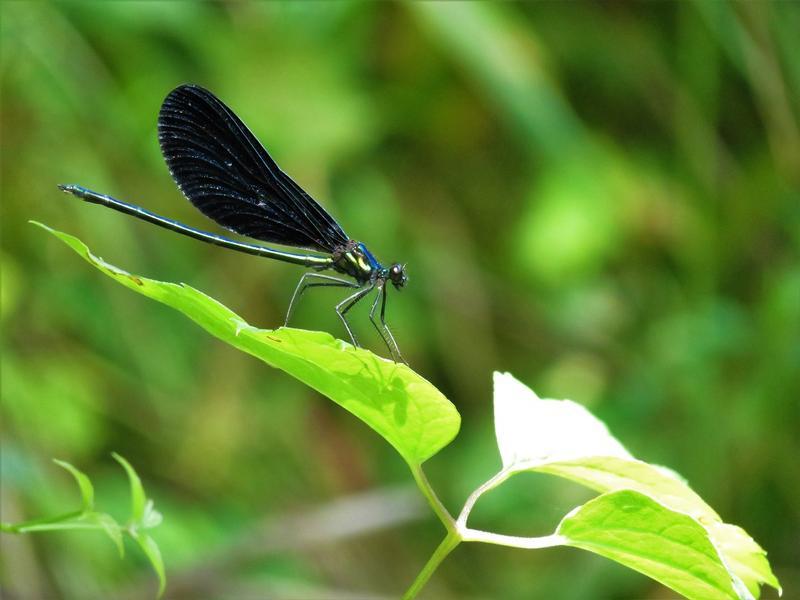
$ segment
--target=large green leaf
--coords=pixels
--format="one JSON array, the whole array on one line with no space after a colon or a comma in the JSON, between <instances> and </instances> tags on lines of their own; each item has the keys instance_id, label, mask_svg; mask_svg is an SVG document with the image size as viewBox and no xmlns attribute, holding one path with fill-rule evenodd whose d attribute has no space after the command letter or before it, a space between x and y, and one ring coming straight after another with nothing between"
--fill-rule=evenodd
<instances>
[{"instance_id":1,"label":"large green leaf","mask_svg":"<svg viewBox=\"0 0 800 600\"><path fill-rule=\"evenodd\" d=\"M325 333L286 328L264 330L255 328L222 304L190 286L153 280L130 274L94 256L82 242L73 236L52 229L39 223L35 223L63 241L91 264L122 285L180 311L215 336L233 346L285 371L329 398L362 420L387 440L409 464L419 464L433 455L453 439L460 427L460 416L454 406L437 389L407 366L381 358L366 350L354 347Z\"/></svg>"}]
</instances>

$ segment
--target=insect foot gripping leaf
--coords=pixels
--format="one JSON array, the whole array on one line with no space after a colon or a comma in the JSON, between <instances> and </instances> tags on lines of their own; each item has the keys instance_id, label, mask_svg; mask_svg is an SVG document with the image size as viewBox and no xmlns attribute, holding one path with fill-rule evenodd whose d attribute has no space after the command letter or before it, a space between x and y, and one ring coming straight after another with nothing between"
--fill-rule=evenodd
<instances>
[{"instance_id":1,"label":"insect foot gripping leaf","mask_svg":"<svg viewBox=\"0 0 800 600\"><path fill-rule=\"evenodd\" d=\"M699 599L749 599L759 596L760 585L766 583L780 590L779 583L771 571L764 550L740 528L727 524L673 471L635 459L600 421L582 406L569 400L540 399L536 394L509 374L494 373L495 431L503 468L471 495L456 522L461 541L481 541L524 548L539 548L557 545L574 546L605 556L651 577L688 598ZM553 535L536 538L516 537L469 529L466 524L470 512L480 496L521 471L535 471L559 476L600 492L598 497L574 509L562 519Z\"/></svg>"}]
</instances>

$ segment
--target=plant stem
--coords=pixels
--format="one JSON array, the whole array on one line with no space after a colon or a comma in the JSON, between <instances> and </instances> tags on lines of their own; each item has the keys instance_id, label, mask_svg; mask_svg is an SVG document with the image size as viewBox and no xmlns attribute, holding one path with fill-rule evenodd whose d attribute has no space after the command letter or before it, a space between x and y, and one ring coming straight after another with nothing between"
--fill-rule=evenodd
<instances>
[{"instance_id":1,"label":"plant stem","mask_svg":"<svg viewBox=\"0 0 800 600\"><path fill-rule=\"evenodd\" d=\"M444 525L449 535L456 530L455 521L446 508L442 503L431 486L424 473L420 464L410 464L409 466L416 482L419 488L427 500L436 515Z\"/></svg>"},{"instance_id":2,"label":"plant stem","mask_svg":"<svg viewBox=\"0 0 800 600\"><path fill-rule=\"evenodd\" d=\"M15 533L15 534L44 529L51 528L50 526L62 523L66 521L73 520L83 515L84 511L80 510L52 517L47 517L34 519L18 523L0 523L0 531L7 533Z\"/></svg>"},{"instance_id":3,"label":"plant stem","mask_svg":"<svg viewBox=\"0 0 800 600\"><path fill-rule=\"evenodd\" d=\"M434 552L415 580L402 597L403 600L411 600L415 598L441 563L447 556L461 541L459 534L454 531L449 531L447 535Z\"/></svg>"},{"instance_id":4,"label":"plant stem","mask_svg":"<svg viewBox=\"0 0 800 600\"><path fill-rule=\"evenodd\" d=\"M457 520L457 528L460 530L467 530L466 523L470 513L480 496L498 486L516 472L510 468L503 469L480 486L469 496Z\"/></svg>"},{"instance_id":5,"label":"plant stem","mask_svg":"<svg viewBox=\"0 0 800 600\"><path fill-rule=\"evenodd\" d=\"M557 534L535 537L524 537L499 534L473 529L465 528L460 530L461 538L463 542L480 542L524 549L540 549L564 545L567 539Z\"/></svg>"},{"instance_id":6,"label":"plant stem","mask_svg":"<svg viewBox=\"0 0 800 600\"><path fill-rule=\"evenodd\" d=\"M415 598L447 555L462 542L480 542L527 549L537 549L563 545L565 540L559 534L537 537L524 537L499 534L467 528L467 521L470 513L478 499L485 493L497 487L518 471L513 466L501 470L479 487L470 495L456 521L441 502L423 472L421 465L409 465L418 486L434 511L447 530L447 534L410 587L403 596L403 600L411 600Z\"/></svg>"}]
</instances>

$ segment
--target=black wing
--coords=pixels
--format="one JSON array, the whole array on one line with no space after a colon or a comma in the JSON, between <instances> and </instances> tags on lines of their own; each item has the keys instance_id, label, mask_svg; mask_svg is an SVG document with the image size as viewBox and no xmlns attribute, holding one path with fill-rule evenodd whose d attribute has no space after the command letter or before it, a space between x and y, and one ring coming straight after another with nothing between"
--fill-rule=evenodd
<instances>
[{"instance_id":1,"label":"black wing","mask_svg":"<svg viewBox=\"0 0 800 600\"><path fill-rule=\"evenodd\" d=\"M233 112L210 92L196 85L183 85L172 91L166 98L159 113L158 128L160 146L171 175L182 192L200 211L223 227L236 233L260 240L330 253L348 241L348 237L328 213L279 168L256 138Z\"/></svg>"}]
</instances>

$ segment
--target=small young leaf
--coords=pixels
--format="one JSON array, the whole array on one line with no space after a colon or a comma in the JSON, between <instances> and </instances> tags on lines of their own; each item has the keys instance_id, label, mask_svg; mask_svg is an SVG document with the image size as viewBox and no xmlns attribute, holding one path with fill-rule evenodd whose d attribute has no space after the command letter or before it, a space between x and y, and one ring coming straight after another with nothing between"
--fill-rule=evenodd
<instances>
[{"instance_id":1,"label":"small young leaf","mask_svg":"<svg viewBox=\"0 0 800 600\"><path fill-rule=\"evenodd\" d=\"M82 500L82 507L83 511L92 511L94 507L94 491L93 486L89 478L82 472L69 463L55 459L52 459L54 463L68 471L75 479L80 489Z\"/></svg>"},{"instance_id":2,"label":"small young leaf","mask_svg":"<svg viewBox=\"0 0 800 600\"><path fill-rule=\"evenodd\" d=\"M155 541L147 534L141 531L134 530L131 534L146 555L157 575L159 580L158 598L162 596L164 592L166 584L166 575L162 557L159 549Z\"/></svg>"},{"instance_id":3,"label":"small young leaf","mask_svg":"<svg viewBox=\"0 0 800 600\"><path fill-rule=\"evenodd\" d=\"M59 460L53 461L71 473L79 485L84 505L81 510L55 516L36 519L14 524L4 522L0 528L3 532L20 534L26 533L65 530L90 529L104 531L116 546L121 557L124 557L123 533L128 533L142 548L157 574L159 579L159 596L163 593L166 581L162 558L158 547L153 539L141 530L154 527L161 523L162 515L154 509L152 500L147 499L140 480L133 468L125 459L116 453L112 453L114 458L122 465L126 472L130 483L132 502L132 516L129 524L123 528L110 515L93 511L94 497L93 487L88 477L70 464Z\"/></svg>"},{"instance_id":4,"label":"small young leaf","mask_svg":"<svg viewBox=\"0 0 800 600\"><path fill-rule=\"evenodd\" d=\"M636 491L625 490L604 494L588 502L565 517L558 527L557 533L565 538L568 545L591 551L614 560L647 575L688 598L700 600L737 600L744 597L737 593L733 580L704 528L694 519L684 514L670 510L649 497Z\"/></svg>"},{"instance_id":5,"label":"small young leaf","mask_svg":"<svg viewBox=\"0 0 800 600\"><path fill-rule=\"evenodd\" d=\"M154 508L154 502L149 498L146 503L143 515L140 524L143 529L153 528L161 524L163 517L161 513Z\"/></svg>"},{"instance_id":6,"label":"small young leaf","mask_svg":"<svg viewBox=\"0 0 800 600\"><path fill-rule=\"evenodd\" d=\"M96 268L126 287L169 306L183 313L219 339L295 377L329 398L362 420L391 444L410 465L418 465L434 455L454 438L460 428L460 416L454 406L437 389L407 366L381 358L364 349L354 347L325 333L286 328L263 330L251 326L224 305L189 286L157 281L130 274L92 255L86 245L73 236L56 231L39 223L34 223L55 235Z\"/></svg>"},{"instance_id":7,"label":"small young leaf","mask_svg":"<svg viewBox=\"0 0 800 600\"><path fill-rule=\"evenodd\" d=\"M83 517L89 522L97 524L108 536L116 546L121 559L124 557L124 547L121 527L110 515L103 513L89 513Z\"/></svg>"},{"instance_id":8,"label":"small young leaf","mask_svg":"<svg viewBox=\"0 0 800 600\"><path fill-rule=\"evenodd\" d=\"M125 469L130 483L131 501L131 522L138 524L142 521L145 511L147 500L140 478L128 461L120 455L116 453L112 453L113 458Z\"/></svg>"}]
</instances>

